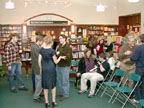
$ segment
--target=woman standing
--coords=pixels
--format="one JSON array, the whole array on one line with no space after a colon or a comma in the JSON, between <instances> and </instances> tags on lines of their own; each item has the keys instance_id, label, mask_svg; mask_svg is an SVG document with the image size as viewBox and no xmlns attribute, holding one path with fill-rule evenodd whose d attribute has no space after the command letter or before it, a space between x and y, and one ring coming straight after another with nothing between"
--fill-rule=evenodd
<instances>
[{"instance_id":1,"label":"woman standing","mask_svg":"<svg viewBox=\"0 0 144 108\"><path fill-rule=\"evenodd\" d=\"M56 102L56 71L55 64L57 64L61 59L65 59L65 57L64 56L60 56L57 60L54 49L52 49L53 41L51 36L46 36L44 39L44 43L41 49L40 48L39 57L39 61L40 73L42 77L42 86L44 89L45 104L45 108L48 108L50 105L48 99L48 89L51 89L52 91L52 107L54 107L58 105Z\"/></svg>"}]
</instances>

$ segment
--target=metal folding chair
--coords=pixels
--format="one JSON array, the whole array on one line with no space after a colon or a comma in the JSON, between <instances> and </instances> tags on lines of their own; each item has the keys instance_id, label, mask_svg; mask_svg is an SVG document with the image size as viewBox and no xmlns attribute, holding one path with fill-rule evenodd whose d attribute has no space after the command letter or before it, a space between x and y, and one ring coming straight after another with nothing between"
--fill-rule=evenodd
<instances>
[{"instance_id":1,"label":"metal folding chair","mask_svg":"<svg viewBox=\"0 0 144 108\"><path fill-rule=\"evenodd\" d=\"M128 101L131 103L133 103L131 104L137 107L130 99L130 98L136 87L139 83L141 78L141 76L137 74L133 73L129 75L125 83L126 84L128 80L129 79L130 79L136 82L133 88L130 88L126 86L120 86L115 88L116 93L115 91L113 97L115 94L115 98L112 103L116 102L114 101L117 100L123 104L121 108L123 108Z\"/></svg>"},{"instance_id":2,"label":"metal folding chair","mask_svg":"<svg viewBox=\"0 0 144 108\"><path fill-rule=\"evenodd\" d=\"M104 82L104 86L106 86L101 96L101 97L105 94L109 96L110 96L110 98L108 102L109 102L109 104L112 99L114 95L113 91L114 93L115 91L115 89L114 88L118 86L120 86L120 84L121 84L123 79L126 74L126 72L122 70L118 69L117 69L113 75L110 81ZM121 80L118 80L117 77L122 77Z\"/></svg>"},{"instance_id":3,"label":"metal folding chair","mask_svg":"<svg viewBox=\"0 0 144 108\"><path fill-rule=\"evenodd\" d=\"M103 81L101 81L97 82L97 86L99 86L97 90L96 91L95 95L97 95L97 94L101 88L104 88L103 83L108 80L111 75L109 75L113 73L114 72L110 69L105 77Z\"/></svg>"}]
</instances>

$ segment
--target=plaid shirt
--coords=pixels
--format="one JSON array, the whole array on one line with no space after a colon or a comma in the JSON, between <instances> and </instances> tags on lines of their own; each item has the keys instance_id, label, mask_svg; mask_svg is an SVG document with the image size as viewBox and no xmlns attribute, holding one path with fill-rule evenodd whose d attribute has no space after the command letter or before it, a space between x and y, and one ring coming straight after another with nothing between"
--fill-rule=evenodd
<instances>
[{"instance_id":1,"label":"plaid shirt","mask_svg":"<svg viewBox=\"0 0 144 108\"><path fill-rule=\"evenodd\" d=\"M19 53L21 49L20 50L20 45L19 44L14 42L11 40L10 43L9 41L5 47L4 55L5 55L6 62L7 66L11 65L13 63L20 63L21 61L20 53Z\"/></svg>"}]
</instances>

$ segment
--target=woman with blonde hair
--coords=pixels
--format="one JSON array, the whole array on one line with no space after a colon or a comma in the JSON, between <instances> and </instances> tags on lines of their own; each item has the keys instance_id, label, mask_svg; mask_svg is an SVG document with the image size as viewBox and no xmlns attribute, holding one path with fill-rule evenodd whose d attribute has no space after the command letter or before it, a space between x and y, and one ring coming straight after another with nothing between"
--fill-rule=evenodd
<instances>
[{"instance_id":1,"label":"woman with blonde hair","mask_svg":"<svg viewBox=\"0 0 144 108\"><path fill-rule=\"evenodd\" d=\"M53 41L52 37L50 36L46 36L44 39L44 43L41 49L40 48L39 56L39 60L40 74L42 77L42 86L44 89L45 104L45 108L48 108L50 105L48 99L48 89L51 89L52 91L52 107L54 107L58 105L56 102L56 69L55 64L57 64L61 59L65 59L65 57L64 56L60 56L57 60L57 57L56 57L54 49L52 49Z\"/></svg>"}]
</instances>

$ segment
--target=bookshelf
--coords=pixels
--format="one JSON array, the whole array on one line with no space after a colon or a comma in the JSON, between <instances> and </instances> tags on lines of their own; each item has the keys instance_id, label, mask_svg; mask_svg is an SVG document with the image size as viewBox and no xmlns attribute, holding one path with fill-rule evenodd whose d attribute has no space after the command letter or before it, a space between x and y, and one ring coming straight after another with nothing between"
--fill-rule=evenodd
<instances>
[{"instance_id":1,"label":"bookshelf","mask_svg":"<svg viewBox=\"0 0 144 108\"><path fill-rule=\"evenodd\" d=\"M7 41L10 40L9 34L10 35L12 33L19 33L21 38L22 36L22 25L20 24L2 24L4 25L0 25L0 49L2 57L3 59L4 55L4 46ZM22 42L20 37L19 44L22 45ZM5 61L3 61L3 64L5 64Z\"/></svg>"},{"instance_id":2,"label":"bookshelf","mask_svg":"<svg viewBox=\"0 0 144 108\"><path fill-rule=\"evenodd\" d=\"M72 49L72 59L76 60L80 60L84 55L84 51L86 48L86 43L71 43L70 45Z\"/></svg>"},{"instance_id":3,"label":"bookshelf","mask_svg":"<svg viewBox=\"0 0 144 108\"><path fill-rule=\"evenodd\" d=\"M116 35L117 37L118 33L118 25L88 25L88 35L97 36L112 36Z\"/></svg>"}]
</instances>

